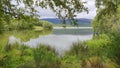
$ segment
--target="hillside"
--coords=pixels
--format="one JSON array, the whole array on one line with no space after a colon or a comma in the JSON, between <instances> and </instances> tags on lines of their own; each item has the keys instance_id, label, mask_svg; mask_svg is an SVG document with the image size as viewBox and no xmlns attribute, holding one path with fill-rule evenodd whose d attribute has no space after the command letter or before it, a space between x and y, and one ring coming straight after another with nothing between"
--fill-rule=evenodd
<instances>
[{"instance_id":1,"label":"hillside","mask_svg":"<svg viewBox=\"0 0 120 68\"><path fill-rule=\"evenodd\" d=\"M92 19L81 18L79 19L75 19L79 21L78 22L79 26L83 26L90 27L91 25L91 23ZM45 20L51 22L52 22L52 23L57 25L62 24L62 21L58 18L45 18L40 20ZM68 18L66 21L69 26L69 22L70 22Z\"/></svg>"}]
</instances>

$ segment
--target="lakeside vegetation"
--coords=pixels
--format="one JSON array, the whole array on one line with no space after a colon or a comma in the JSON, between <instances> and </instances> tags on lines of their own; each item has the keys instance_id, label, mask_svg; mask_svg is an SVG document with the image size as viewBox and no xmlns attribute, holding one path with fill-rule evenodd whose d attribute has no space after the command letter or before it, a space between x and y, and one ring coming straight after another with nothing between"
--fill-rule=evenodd
<instances>
[{"instance_id":1,"label":"lakeside vegetation","mask_svg":"<svg viewBox=\"0 0 120 68\"><path fill-rule=\"evenodd\" d=\"M46 34L48 29L48 34L52 28L52 24L45 22L47 21L42 21L37 18L33 16L28 16L24 14L22 14L21 10L17 11L18 9L12 6L14 6L15 5L11 5L10 1L6 0L1 0L0 3L0 52L0 68L120 68L120 1L116 0L96 0L96 6L98 9L98 11L97 15L93 21L92 26L93 24L93 29L94 35L93 39L87 41L81 42L77 42L73 43L73 47L71 47L71 50L66 52L63 56L58 57L57 54L54 49L46 45L40 44L36 47L31 47L24 44L20 44L16 42L12 44L9 44L9 38L12 34L13 35L21 39L21 41L27 41L31 39L29 38L34 38L40 35L41 34ZM77 0L72 1L70 0L69 1L53 0L53 3L44 1L39 3L40 6L45 7L46 4L50 4L49 5L52 9L52 10L56 12L60 18L63 18L63 22L66 18L71 18L72 23L77 24L75 23L74 22L75 12L87 11L87 8L84 7L83 3L82 3ZM27 0L23 2L23 3L33 11L34 7L30 4L34 1L32 0ZM65 17L62 17L61 10L63 10L67 11ZM57 10L60 10L57 12L53 5L57 8L62 8ZM71 3L74 7L70 7ZM37 30L31 30L35 28ZM17 0L18 2L19 4L19 0ZM27 32L24 30L28 30ZM63 7L58 7L61 6ZM16 17L17 14L17 19Z\"/></svg>"},{"instance_id":2,"label":"lakeside vegetation","mask_svg":"<svg viewBox=\"0 0 120 68\"><path fill-rule=\"evenodd\" d=\"M52 30L52 24L51 23L46 21L40 20L37 18L32 17L25 15L24 14L24 18L19 20L17 19L12 19L12 18L9 20L9 25L8 23L8 22L7 22L3 20L4 21L1 21L5 23L1 25L2 27L1 26L1 31L5 31L18 30L26 30L39 29L37 28L38 26L40 30L46 29L51 30Z\"/></svg>"},{"instance_id":3,"label":"lakeside vegetation","mask_svg":"<svg viewBox=\"0 0 120 68\"><path fill-rule=\"evenodd\" d=\"M36 47L34 48L27 46L26 45L17 43L17 42L13 44L9 44L7 40L6 42L7 37L6 39L1 39L2 43L0 43L0 67L3 68L52 68L50 67L55 68L75 68L73 67L78 68L115 68L119 67L118 58L119 60L119 48L115 45L117 44L114 44L110 41L114 41L114 39L111 40L107 35L102 35L98 37L100 38L98 40L98 38L82 42L77 42L73 43L73 46L70 51L67 51L63 56L59 57L58 56L54 49L49 46L44 45L40 44ZM26 38L22 39L25 41L29 39ZM37 32L33 33L36 34L36 33ZM26 35L24 36L25 38L26 36ZM117 40L116 43L118 42L119 43ZM36 36L38 35L33 35ZM26 34L28 35L30 34ZM21 34L20 36L22 36ZM27 37L29 38L29 36Z\"/></svg>"}]
</instances>

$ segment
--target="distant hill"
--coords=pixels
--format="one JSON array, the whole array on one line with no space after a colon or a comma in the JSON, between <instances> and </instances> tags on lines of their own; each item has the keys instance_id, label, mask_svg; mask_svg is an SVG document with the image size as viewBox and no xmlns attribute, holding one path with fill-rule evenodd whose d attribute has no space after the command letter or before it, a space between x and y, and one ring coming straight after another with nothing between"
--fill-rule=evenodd
<instances>
[{"instance_id":1,"label":"distant hill","mask_svg":"<svg viewBox=\"0 0 120 68\"><path fill-rule=\"evenodd\" d=\"M75 19L79 21L78 22L79 26L84 26L88 27L92 25L91 24L92 19L81 18L79 19ZM62 24L61 20L58 18L45 18L40 20L45 20L53 23L54 24ZM70 25L69 21L70 22L68 18L66 21L68 25L69 23Z\"/></svg>"}]
</instances>

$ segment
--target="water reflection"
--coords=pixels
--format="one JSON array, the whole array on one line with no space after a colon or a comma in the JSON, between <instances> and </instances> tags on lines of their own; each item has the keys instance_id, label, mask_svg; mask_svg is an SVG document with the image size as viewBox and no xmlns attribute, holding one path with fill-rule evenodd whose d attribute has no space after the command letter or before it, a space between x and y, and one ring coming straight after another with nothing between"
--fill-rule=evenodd
<instances>
[{"instance_id":1,"label":"water reflection","mask_svg":"<svg viewBox=\"0 0 120 68\"><path fill-rule=\"evenodd\" d=\"M88 35L92 34L92 29L54 29L53 32L53 34L62 35Z\"/></svg>"},{"instance_id":2,"label":"water reflection","mask_svg":"<svg viewBox=\"0 0 120 68\"><path fill-rule=\"evenodd\" d=\"M32 32L25 33L25 32L21 34L26 36L24 36L22 37L20 33L20 38L16 38L16 36L14 36L14 35L9 38L10 43L16 40L17 40L16 42L20 42L18 41L20 40L22 40L23 42L20 41L22 43L20 44L24 44L31 47L36 47L41 44L44 44L51 47L55 49L55 50L58 54L59 55L63 55L65 52L66 51L70 50L71 46L72 46L73 42L80 41L88 40L92 38L92 30L90 29L55 29L52 31L54 32L48 35L46 35L44 34L44 35L40 33L35 31L35 32L32 33ZM26 38L27 35L27 39L28 37L29 39L28 41L23 41L23 39ZM44 33L45 33L46 32L41 32Z\"/></svg>"},{"instance_id":3,"label":"water reflection","mask_svg":"<svg viewBox=\"0 0 120 68\"><path fill-rule=\"evenodd\" d=\"M73 42L80 41L88 40L92 38L92 35L88 35L84 36L85 35L81 36L83 35L55 35L51 34L53 35L41 36L37 37L39 38L34 39L30 39L30 41L26 42L24 42L24 44L32 47L35 47L40 44L44 44L49 46L55 49L55 50L58 54L59 55L63 55L65 51L66 51L70 50L71 46L72 46Z\"/></svg>"}]
</instances>

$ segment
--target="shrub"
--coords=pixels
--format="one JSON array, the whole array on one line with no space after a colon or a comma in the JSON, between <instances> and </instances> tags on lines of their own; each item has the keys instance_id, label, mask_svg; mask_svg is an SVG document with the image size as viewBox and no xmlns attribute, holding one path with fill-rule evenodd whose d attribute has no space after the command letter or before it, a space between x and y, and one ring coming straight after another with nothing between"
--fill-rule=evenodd
<instances>
[{"instance_id":1,"label":"shrub","mask_svg":"<svg viewBox=\"0 0 120 68\"><path fill-rule=\"evenodd\" d=\"M2 53L2 56L0 60L0 67L3 68L16 68L23 64L24 64L29 61L32 60L32 52L29 51L31 51L29 47L22 45L20 45L16 43L12 45L6 45L5 50L4 48L4 52L3 50L1 54L0 52L1 55Z\"/></svg>"},{"instance_id":2,"label":"shrub","mask_svg":"<svg viewBox=\"0 0 120 68\"><path fill-rule=\"evenodd\" d=\"M39 22L34 23L35 26L41 26L45 29L50 29L51 31L52 27L52 24L50 22L42 20L37 21Z\"/></svg>"},{"instance_id":3,"label":"shrub","mask_svg":"<svg viewBox=\"0 0 120 68\"><path fill-rule=\"evenodd\" d=\"M90 57L84 61L86 62L84 63L83 68L114 68L118 67L114 62L107 58L102 58L98 56L94 56Z\"/></svg>"},{"instance_id":4,"label":"shrub","mask_svg":"<svg viewBox=\"0 0 120 68\"><path fill-rule=\"evenodd\" d=\"M70 55L75 55L80 57L84 56L87 52L88 51L88 47L85 42L81 42L80 41L73 43L73 46L72 46L70 51L68 52L66 53Z\"/></svg>"},{"instance_id":5,"label":"shrub","mask_svg":"<svg viewBox=\"0 0 120 68\"><path fill-rule=\"evenodd\" d=\"M29 29L33 29L33 24L30 22L25 21L24 19L20 20L14 20L16 19L12 20L10 25L8 26L10 26L9 29L12 30L20 30Z\"/></svg>"},{"instance_id":6,"label":"shrub","mask_svg":"<svg viewBox=\"0 0 120 68\"><path fill-rule=\"evenodd\" d=\"M113 25L112 29L109 34L108 34L111 40L111 43L108 48L109 52L108 50L109 53L109 57L111 58L114 58L119 65L120 63L120 25L119 21Z\"/></svg>"},{"instance_id":7,"label":"shrub","mask_svg":"<svg viewBox=\"0 0 120 68\"><path fill-rule=\"evenodd\" d=\"M100 35L99 38L91 39L93 40L86 41L87 46L88 45L89 52L93 57L93 55L104 56L102 55L106 56L107 54L107 47L109 47L110 42L111 42L108 36L106 35Z\"/></svg>"},{"instance_id":8,"label":"shrub","mask_svg":"<svg viewBox=\"0 0 120 68\"><path fill-rule=\"evenodd\" d=\"M81 61L77 56L73 55L64 55L66 56L62 57L61 62L61 68L82 68L81 65Z\"/></svg>"},{"instance_id":9,"label":"shrub","mask_svg":"<svg viewBox=\"0 0 120 68\"><path fill-rule=\"evenodd\" d=\"M85 61L86 65L85 64L85 68L104 68L103 65L103 63L99 57L90 57L89 59Z\"/></svg>"}]
</instances>

